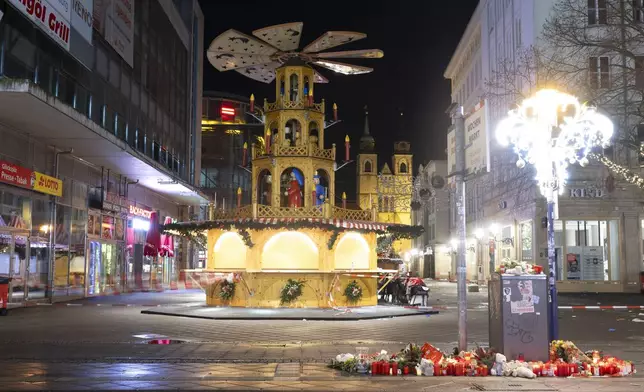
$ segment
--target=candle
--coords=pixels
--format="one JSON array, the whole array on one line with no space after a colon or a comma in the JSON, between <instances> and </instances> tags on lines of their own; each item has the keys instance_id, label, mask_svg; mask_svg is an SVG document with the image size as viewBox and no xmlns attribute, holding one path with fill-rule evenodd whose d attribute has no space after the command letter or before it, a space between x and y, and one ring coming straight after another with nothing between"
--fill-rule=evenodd
<instances>
[{"instance_id":1,"label":"candle","mask_svg":"<svg viewBox=\"0 0 644 392\"><path fill-rule=\"evenodd\" d=\"M463 376L464 374L464 364L459 362L454 367L454 375L457 376Z\"/></svg>"},{"instance_id":2,"label":"candle","mask_svg":"<svg viewBox=\"0 0 644 392\"><path fill-rule=\"evenodd\" d=\"M265 144L266 148L266 153L267 155L270 154L271 148L271 133L270 129L267 129L266 132Z\"/></svg>"},{"instance_id":3,"label":"candle","mask_svg":"<svg viewBox=\"0 0 644 392\"><path fill-rule=\"evenodd\" d=\"M255 99L254 94L251 94L250 99L250 112L253 113L254 111L254 105Z\"/></svg>"},{"instance_id":4,"label":"candle","mask_svg":"<svg viewBox=\"0 0 644 392\"><path fill-rule=\"evenodd\" d=\"M312 89L309 89L308 94L308 106L313 106L313 96Z\"/></svg>"},{"instance_id":5,"label":"candle","mask_svg":"<svg viewBox=\"0 0 644 392\"><path fill-rule=\"evenodd\" d=\"M398 364L397 362L393 362L391 365L392 373L392 375L396 376L398 373Z\"/></svg>"},{"instance_id":6,"label":"candle","mask_svg":"<svg viewBox=\"0 0 644 392\"><path fill-rule=\"evenodd\" d=\"M403 375L408 375L409 373L409 368L406 364L406 366L404 366L403 371Z\"/></svg>"},{"instance_id":7,"label":"candle","mask_svg":"<svg viewBox=\"0 0 644 392\"><path fill-rule=\"evenodd\" d=\"M244 167L246 166L247 152L248 147L247 142L244 142L243 146L242 157L242 166Z\"/></svg>"},{"instance_id":8,"label":"candle","mask_svg":"<svg viewBox=\"0 0 644 392\"><path fill-rule=\"evenodd\" d=\"M315 206L317 201L317 195L315 190L313 190L312 193L312 206Z\"/></svg>"},{"instance_id":9,"label":"candle","mask_svg":"<svg viewBox=\"0 0 644 392\"><path fill-rule=\"evenodd\" d=\"M348 135L346 135L345 140L345 161L349 161L349 160L350 140Z\"/></svg>"},{"instance_id":10,"label":"candle","mask_svg":"<svg viewBox=\"0 0 644 392\"><path fill-rule=\"evenodd\" d=\"M382 365L382 374L386 375L390 375L390 366L389 362L384 362Z\"/></svg>"},{"instance_id":11,"label":"candle","mask_svg":"<svg viewBox=\"0 0 644 392\"><path fill-rule=\"evenodd\" d=\"M347 208L346 205L347 201L346 200L346 194L344 191L342 194L342 208L346 209Z\"/></svg>"},{"instance_id":12,"label":"candle","mask_svg":"<svg viewBox=\"0 0 644 392\"><path fill-rule=\"evenodd\" d=\"M333 119L334 121L338 121L338 107L336 103L334 103L333 106Z\"/></svg>"},{"instance_id":13,"label":"candle","mask_svg":"<svg viewBox=\"0 0 644 392\"><path fill-rule=\"evenodd\" d=\"M237 207L241 207L242 197L242 191L241 187L238 187L237 194Z\"/></svg>"},{"instance_id":14,"label":"candle","mask_svg":"<svg viewBox=\"0 0 644 392\"><path fill-rule=\"evenodd\" d=\"M376 375L377 373L377 361L376 363L375 361L371 363L371 373L372 375Z\"/></svg>"}]
</instances>

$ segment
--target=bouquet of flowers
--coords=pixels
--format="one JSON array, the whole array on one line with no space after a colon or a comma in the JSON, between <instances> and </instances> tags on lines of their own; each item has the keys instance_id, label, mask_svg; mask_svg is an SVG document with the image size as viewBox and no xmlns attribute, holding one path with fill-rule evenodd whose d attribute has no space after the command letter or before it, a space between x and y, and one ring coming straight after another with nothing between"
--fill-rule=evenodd
<instances>
[{"instance_id":1,"label":"bouquet of flowers","mask_svg":"<svg viewBox=\"0 0 644 392\"><path fill-rule=\"evenodd\" d=\"M543 272L543 268L537 265L533 265L522 261L521 262L507 258L505 258L496 270L497 273L506 274L522 275L535 274L540 274Z\"/></svg>"},{"instance_id":2,"label":"bouquet of flowers","mask_svg":"<svg viewBox=\"0 0 644 392\"><path fill-rule=\"evenodd\" d=\"M235 282L230 282L227 280L223 280L221 284L221 289L219 293L219 296L222 300L227 301L231 300L234 296L236 286Z\"/></svg>"}]
</instances>

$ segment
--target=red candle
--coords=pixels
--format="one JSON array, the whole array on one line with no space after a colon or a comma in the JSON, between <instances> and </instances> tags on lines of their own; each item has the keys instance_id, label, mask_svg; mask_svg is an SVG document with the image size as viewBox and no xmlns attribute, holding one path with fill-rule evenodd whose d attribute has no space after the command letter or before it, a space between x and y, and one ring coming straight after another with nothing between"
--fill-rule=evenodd
<instances>
[{"instance_id":1,"label":"red candle","mask_svg":"<svg viewBox=\"0 0 644 392\"><path fill-rule=\"evenodd\" d=\"M312 193L312 206L315 206L317 201L317 195L315 190L313 190Z\"/></svg>"},{"instance_id":2,"label":"red candle","mask_svg":"<svg viewBox=\"0 0 644 392\"><path fill-rule=\"evenodd\" d=\"M447 367L447 375L454 375L454 370L455 368L453 363L449 363Z\"/></svg>"},{"instance_id":3,"label":"red candle","mask_svg":"<svg viewBox=\"0 0 644 392\"><path fill-rule=\"evenodd\" d=\"M487 371L489 370L487 366L488 365L483 365L482 367L482 371L481 375L484 376L488 376L489 372Z\"/></svg>"},{"instance_id":4,"label":"red candle","mask_svg":"<svg viewBox=\"0 0 644 392\"><path fill-rule=\"evenodd\" d=\"M393 376L396 376L398 373L398 364L397 362L393 362L391 365L392 373Z\"/></svg>"},{"instance_id":5,"label":"red candle","mask_svg":"<svg viewBox=\"0 0 644 392\"><path fill-rule=\"evenodd\" d=\"M348 135L346 135L345 140L345 161L349 161L349 160L350 140Z\"/></svg>"},{"instance_id":6,"label":"red candle","mask_svg":"<svg viewBox=\"0 0 644 392\"><path fill-rule=\"evenodd\" d=\"M390 364L388 362L384 362L383 365L382 373L385 375L390 375Z\"/></svg>"},{"instance_id":7,"label":"red candle","mask_svg":"<svg viewBox=\"0 0 644 392\"><path fill-rule=\"evenodd\" d=\"M242 197L242 189L239 187L237 191L237 207L241 207Z\"/></svg>"},{"instance_id":8,"label":"red candle","mask_svg":"<svg viewBox=\"0 0 644 392\"><path fill-rule=\"evenodd\" d=\"M434 376L438 376L442 375L441 372L441 366L437 364L435 364L434 367Z\"/></svg>"},{"instance_id":9,"label":"red candle","mask_svg":"<svg viewBox=\"0 0 644 392\"><path fill-rule=\"evenodd\" d=\"M459 362L454 367L454 375L457 376L463 376L464 374L464 364Z\"/></svg>"},{"instance_id":10,"label":"red candle","mask_svg":"<svg viewBox=\"0 0 644 392\"><path fill-rule=\"evenodd\" d=\"M247 142L244 142L243 146L242 157L242 166L245 167L246 165L247 155L247 151L248 147Z\"/></svg>"},{"instance_id":11,"label":"red candle","mask_svg":"<svg viewBox=\"0 0 644 392\"><path fill-rule=\"evenodd\" d=\"M312 91L313 90L309 89L308 96L308 106L313 106L313 96Z\"/></svg>"},{"instance_id":12,"label":"red candle","mask_svg":"<svg viewBox=\"0 0 644 392\"><path fill-rule=\"evenodd\" d=\"M377 374L378 366L377 361L376 363L375 361L371 363L371 371L372 375L376 375Z\"/></svg>"},{"instance_id":13,"label":"red candle","mask_svg":"<svg viewBox=\"0 0 644 392\"><path fill-rule=\"evenodd\" d=\"M403 375L408 375L409 373L409 368L408 366L404 366L403 371Z\"/></svg>"}]
</instances>

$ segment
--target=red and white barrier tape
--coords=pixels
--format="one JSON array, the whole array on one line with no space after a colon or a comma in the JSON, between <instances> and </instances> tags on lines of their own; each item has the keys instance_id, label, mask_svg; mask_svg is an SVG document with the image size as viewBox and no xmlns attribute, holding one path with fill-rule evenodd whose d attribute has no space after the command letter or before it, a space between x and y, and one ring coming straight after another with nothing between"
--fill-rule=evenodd
<instances>
[{"instance_id":1,"label":"red and white barrier tape","mask_svg":"<svg viewBox=\"0 0 644 392\"><path fill-rule=\"evenodd\" d=\"M644 309L644 306L632 305L623 305L618 306L606 305L600 306L558 306L558 310L640 310Z\"/></svg>"}]
</instances>

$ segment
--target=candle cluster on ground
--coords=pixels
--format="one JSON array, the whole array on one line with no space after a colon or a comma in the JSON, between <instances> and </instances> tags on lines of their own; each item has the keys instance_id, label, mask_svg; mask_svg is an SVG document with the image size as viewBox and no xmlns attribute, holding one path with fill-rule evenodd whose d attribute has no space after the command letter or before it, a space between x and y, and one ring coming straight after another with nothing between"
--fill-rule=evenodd
<instances>
[{"instance_id":1,"label":"candle cluster on ground","mask_svg":"<svg viewBox=\"0 0 644 392\"><path fill-rule=\"evenodd\" d=\"M504 355L493 350L479 347L474 351L455 352L449 356L430 344L425 343L422 347L411 343L398 353L390 355L385 351L375 354L369 354L360 349L358 354L339 354L331 363L329 367L351 373L390 376L404 375L433 376L499 376L528 378L545 377L612 377L627 376L636 372L632 363L610 356L604 356L597 351L584 353L571 342L558 340L551 343L549 362L527 361L522 357L509 361Z\"/></svg>"}]
</instances>

